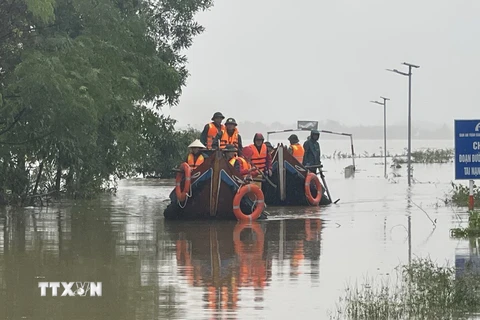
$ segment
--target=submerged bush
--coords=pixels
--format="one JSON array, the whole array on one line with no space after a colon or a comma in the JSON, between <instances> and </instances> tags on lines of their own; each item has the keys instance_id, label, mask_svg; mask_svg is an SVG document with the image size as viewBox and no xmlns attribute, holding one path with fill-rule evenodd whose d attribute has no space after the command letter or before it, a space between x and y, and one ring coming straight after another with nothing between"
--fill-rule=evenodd
<instances>
[{"instance_id":1,"label":"submerged bush","mask_svg":"<svg viewBox=\"0 0 480 320\"><path fill-rule=\"evenodd\" d=\"M427 148L429 149L423 150L412 151L412 161L415 163L447 163L452 161L454 156L454 149L433 149Z\"/></svg>"},{"instance_id":2,"label":"submerged bush","mask_svg":"<svg viewBox=\"0 0 480 320\"><path fill-rule=\"evenodd\" d=\"M424 163L428 164L435 163L445 163L452 162L454 157L454 150L450 148L443 149L439 149L427 148L429 149L412 151L412 163ZM326 154L322 153L322 159L338 159L351 158L353 154L339 151L334 151L334 154ZM387 157L392 157L398 163L405 163L408 161L406 159L408 152L406 148L403 153L399 154L392 154L387 151ZM363 153L354 154L356 158L382 158L385 156L381 153L370 153L364 150Z\"/></svg>"},{"instance_id":3,"label":"submerged bush","mask_svg":"<svg viewBox=\"0 0 480 320\"><path fill-rule=\"evenodd\" d=\"M451 230L451 236L455 238L464 238L476 236L480 236L480 212L478 211L473 211L469 212L469 217L468 226L465 228L455 228Z\"/></svg>"},{"instance_id":4,"label":"submerged bush","mask_svg":"<svg viewBox=\"0 0 480 320\"><path fill-rule=\"evenodd\" d=\"M458 206L468 206L469 196L469 187L461 184L456 184L452 182L452 190L446 195L445 200L445 204L452 204ZM476 202L480 201L480 190L477 185L474 184L473 189L474 201Z\"/></svg>"},{"instance_id":5,"label":"submerged bush","mask_svg":"<svg viewBox=\"0 0 480 320\"><path fill-rule=\"evenodd\" d=\"M439 266L428 259L415 259L410 265L402 266L398 273L398 280L397 284L383 283L377 285L372 282L360 288L356 286L347 288L345 296L338 303L335 312L331 314L330 319L434 319L458 319L467 318L469 313L478 312L480 308L478 303L480 296L480 275L473 272L472 265L466 267L465 273L459 277L455 278L455 268L446 266Z\"/></svg>"}]
</instances>

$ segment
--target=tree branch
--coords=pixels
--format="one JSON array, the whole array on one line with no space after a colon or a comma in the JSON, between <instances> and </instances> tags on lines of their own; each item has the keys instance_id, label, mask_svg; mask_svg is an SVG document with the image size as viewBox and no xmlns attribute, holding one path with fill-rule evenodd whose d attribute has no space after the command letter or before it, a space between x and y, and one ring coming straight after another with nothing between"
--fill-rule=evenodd
<instances>
[{"instance_id":1,"label":"tree branch","mask_svg":"<svg viewBox=\"0 0 480 320\"><path fill-rule=\"evenodd\" d=\"M55 131L52 131L45 134L32 139L20 142L8 142L0 141L0 145L21 145L25 144L39 140L40 140L52 134Z\"/></svg>"},{"instance_id":2,"label":"tree branch","mask_svg":"<svg viewBox=\"0 0 480 320\"><path fill-rule=\"evenodd\" d=\"M0 130L0 135L4 134L12 129L14 125L18 122L24 113L26 112L27 108L25 107L14 117L14 121L4 129L2 130Z\"/></svg>"}]
</instances>

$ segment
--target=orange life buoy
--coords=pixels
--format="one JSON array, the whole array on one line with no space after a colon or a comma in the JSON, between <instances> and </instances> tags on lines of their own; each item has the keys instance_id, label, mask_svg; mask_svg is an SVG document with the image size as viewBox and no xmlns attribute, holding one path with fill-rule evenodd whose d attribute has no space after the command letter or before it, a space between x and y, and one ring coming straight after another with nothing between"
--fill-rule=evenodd
<instances>
[{"instance_id":1,"label":"orange life buoy","mask_svg":"<svg viewBox=\"0 0 480 320\"><path fill-rule=\"evenodd\" d=\"M264 233L259 223L257 222L247 223L242 221L236 224L233 235L234 248L239 260L238 277L238 283L240 287L253 286L256 288L261 288L265 287L267 278L267 272L265 267L266 263L263 257L265 240ZM252 230L256 238L253 246L249 246L241 241L241 233L248 228Z\"/></svg>"},{"instance_id":2,"label":"orange life buoy","mask_svg":"<svg viewBox=\"0 0 480 320\"><path fill-rule=\"evenodd\" d=\"M235 227L233 233L233 239L235 252L240 256L243 257L247 254L247 250L241 240L241 232L247 228L250 228L254 233L256 237L254 252L258 253L263 256L264 244L264 233L259 223L255 222L251 224L243 222L239 222Z\"/></svg>"},{"instance_id":3,"label":"orange life buoy","mask_svg":"<svg viewBox=\"0 0 480 320\"><path fill-rule=\"evenodd\" d=\"M264 199L264 195L261 189L257 185L253 184L249 184L245 185L242 185L236 194L233 200L233 210L234 214L238 220L243 221L252 221L258 219L265 207ZM256 203L257 203L256 207L252 213L248 215L244 214L241 210L240 205L242 198L249 193L253 193L256 198L257 198Z\"/></svg>"},{"instance_id":4,"label":"orange life buoy","mask_svg":"<svg viewBox=\"0 0 480 320\"><path fill-rule=\"evenodd\" d=\"M181 171L177 173L176 178L176 186L175 190L176 196L178 201L185 201L187 197L188 192L190 191L191 181L191 169L189 165L185 162L183 162L180 166ZM181 187L181 182L183 177L185 177L185 181L183 189Z\"/></svg>"},{"instance_id":5,"label":"orange life buoy","mask_svg":"<svg viewBox=\"0 0 480 320\"><path fill-rule=\"evenodd\" d=\"M306 177L305 182L305 193L307 200L308 201L310 205L314 206L318 205L321 199L322 195L322 187L319 179L317 175L311 172L309 172ZM317 194L315 198L313 198L310 187L311 185L312 179L315 184L317 190Z\"/></svg>"}]
</instances>

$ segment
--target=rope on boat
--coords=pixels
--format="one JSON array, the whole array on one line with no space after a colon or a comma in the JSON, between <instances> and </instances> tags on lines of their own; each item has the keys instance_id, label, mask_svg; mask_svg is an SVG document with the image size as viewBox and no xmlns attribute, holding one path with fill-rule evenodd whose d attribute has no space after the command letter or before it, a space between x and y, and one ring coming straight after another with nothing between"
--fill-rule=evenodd
<instances>
[{"instance_id":1,"label":"rope on boat","mask_svg":"<svg viewBox=\"0 0 480 320\"><path fill-rule=\"evenodd\" d=\"M251 212L253 212L255 209L258 198L255 196L255 200L254 200L251 208Z\"/></svg>"},{"instance_id":2,"label":"rope on boat","mask_svg":"<svg viewBox=\"0 0 480 320\"><path fill-rule=\"evenodd\" d=\"M186 198L184 203L183 206L182 206L180 201L177 198L177 203L180 208L183 209L186 207L188 200L188 198L191 198L193 194L192 189L192 184L190 185L190 189L189 193L186 194Z\"/></svg>"}]
</instances>

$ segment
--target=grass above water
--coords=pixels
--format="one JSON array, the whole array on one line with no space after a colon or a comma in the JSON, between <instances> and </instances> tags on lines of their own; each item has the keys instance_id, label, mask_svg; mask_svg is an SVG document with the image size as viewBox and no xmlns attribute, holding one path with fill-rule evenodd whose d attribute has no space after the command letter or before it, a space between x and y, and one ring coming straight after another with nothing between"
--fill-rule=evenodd
<instances>
[{"instance_id":1,"label":"grass above water","mask_svg":"<svg viewBox=\"0 0 480 320\"><path fill-rule=\"evenodd\" d=\"M473 211L469 212L469 217L468 226L464 228L457 228L451 229L451 236L454 238L480 237L480 212L478 211Z\"/></svg>"},{"instance_id":2,"label":"grass above water","mask_svg":"<svg viewBox=\"0 0 480 320\"><path fill-rule=\"evenodd\" d=\"M445 204L452 204L461 207L467 207L469 199L469 187L465 185L461 184L456 184L452 182L452 189L449 194L446 195L445 200ZM480 204L480 190L476 184L474 184L473 189L474 202L478 205Z\"/></svg>"},{"instance_id":3,"label":"grass above water","mask_svg":"<svg viewBox=\"0 0 480 320\"><path fill-rule=\"evenodd\" d=\"M467 319L468 315L480 311L480 276L473 271L472 265L467 267L464 274L459 278L455 279L455 268L447 266L439 266L429 259L414 259L411 264L397 268L397 283L382 282L378 284L372 281L360 287L358 285L347 287L344 297L340 298L335 311L330 315L330 319L419 319Z\"/></svg>"},{"instance_id":4,"label":"grass above water","mask_svg":"<svg viewBox=\"0 0 480 320\"><path fill-rule=\"evenodd\" d=\"M469 217L467 226L463 228L457 228L451 229L451 236L455 238L480 237L480 211L473 210L468 212ZM461 184L456 184L452 182L452 189L449 194L445 198L445 204L451 204L459 207L463 207L468 206L469 196L469 187ZM479 204L480 200L480 189L474 184L473 189L474 203Z\"/></svg>"},{"instance_id":5,"label":"grass above water","mask_svg":"<svg viewBox=\"0 0 480 320\"><path fill-rule=\"evenodd\" d=\"M448 163L453 161L454 155L454 150L450 148L438 149L428 148L424 149L412 151L412 163L423 163L427 164L438 163ZM322 159L340 159L351 158L353 154L339 151L336 151L332 154L326 154L322 153ZM407 149L403 153L399 154L392 154L387 152L387 157L392 157L396 163L406 163ZM366 151L362 153L355 154L355 158L383 158L383 153L370 153Z\"/></svg>"}]
</instances>

